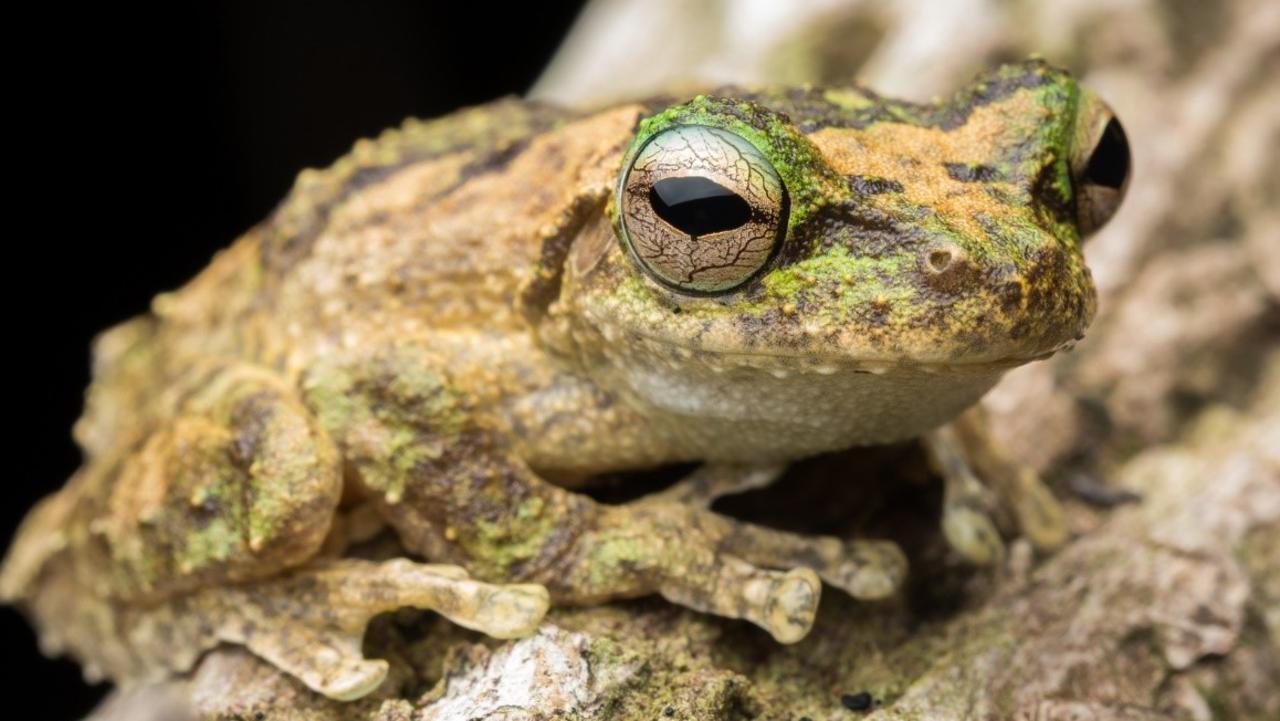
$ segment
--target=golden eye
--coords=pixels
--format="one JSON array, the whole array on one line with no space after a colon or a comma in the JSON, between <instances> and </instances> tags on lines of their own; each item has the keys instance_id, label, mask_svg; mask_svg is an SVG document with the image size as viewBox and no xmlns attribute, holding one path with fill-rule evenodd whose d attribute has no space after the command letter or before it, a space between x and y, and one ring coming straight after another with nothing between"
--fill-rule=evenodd
<instances>
[{"instance_id":1,"label":"golden eye","mask_svg":"<svg viewBox=\"0 0 1280 721\"><path fill-rule=\"evenodd\" d=\"M1077 207L1077 221L1082 234L1092 233L1106 223L1114 214L1123 199L1128 183L1131 167L1130 147L1125 131L1110 109L1099 100L1094 99L1084 114L1082 125L1083 135L1072 150L1071 167Z\"/></svg>"},{"instance_id":2,"label":"golden eye","mask_svg":"<svg viewBox=\"0 0 1280 721\"><path fill-rule=\"evenodd\" d=\"M786 224L787 202L786 190L777 172L758 149L733 132L707 126L687 125L660 131L639 150L623 178L618 199L625 244L631 255L654 279L681 290L705 293L726 291L742 284L764 267L781 241Z\"/></svg>"}]
</instances>

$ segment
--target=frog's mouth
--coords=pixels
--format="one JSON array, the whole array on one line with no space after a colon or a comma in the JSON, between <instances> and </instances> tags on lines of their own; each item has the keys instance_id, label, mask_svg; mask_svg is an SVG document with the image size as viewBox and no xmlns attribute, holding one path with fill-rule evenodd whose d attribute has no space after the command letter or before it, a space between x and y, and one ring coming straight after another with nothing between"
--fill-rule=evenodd
<instances>
[{"instance_id":1,"label":"frog's mouth","mask_svg":"<svg viewBox=\"0 0 1280 721\"><path fill-rule=\"evenodd\" d=\"M700 347L671 341L656 334L632 332L630 345L646 356L673 367L681 365L693 366L714 373L737 371L764 371L777 378L799 375L830 376L848 374L884 375L893 373L926 374L986 375L1000 372L1034 361L1047 359L1059 351L1068 349L1073 343L1066 343L1046 351L1023 354L947 359L936 357L873 355L860 356L835 352L818 352L782 349L771 351Z\"/></svg>"}]
</instances>

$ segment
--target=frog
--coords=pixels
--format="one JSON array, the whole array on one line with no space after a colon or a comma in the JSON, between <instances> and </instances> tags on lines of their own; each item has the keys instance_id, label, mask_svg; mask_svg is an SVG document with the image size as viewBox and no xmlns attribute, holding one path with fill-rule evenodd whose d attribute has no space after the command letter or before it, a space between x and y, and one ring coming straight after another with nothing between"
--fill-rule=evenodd
<instances>
[{"instance_id":1,"label":"frog","mask_svg":"<svg viewBox=\"0 0 1280 721\"><path fill-rule=\"evenodd\" d=\"M589 605L656 594L687 609L754 624L780 643L798 643L811 629L824 584L869 602L898 592L908 561L895 541L802 534L739 520L713 510L715 499L774 484L792 462L830 451L920 438L944 485L940 528L955 553L975 564L998 564L1011 531L1049 552L1069 537L1060 505L1046 485L992 443L973 407L1009 368L1049 357L1079 341L1095 312L1096 294L1083 255L1084 240L1115 213L1128 181L1128 140L1109 106L1065 71L1037 57L989 70L950 97L920 103L888 99L860 86L725 87L689 98L663 97L582 110L511 98L390 129L322 170L304 170L283 202L180 289L156 296L148 312L98 336L84 413L73 429L85 461L65 485L28 512L0 569L0 597L30 614L46 654L72 654L90 677L130 686L185 675L216 645L240 645L323 696L348 701L374 692L388 675L387 661L363 656L361 641L371 617L405 607L426 609L497 640L532 634L552 605ZM583 489L593 477L678 464L697 466L670 486L619 504L597 501ZM390 537L390 554L361 550Z\"/></svg>"}]
</instances>

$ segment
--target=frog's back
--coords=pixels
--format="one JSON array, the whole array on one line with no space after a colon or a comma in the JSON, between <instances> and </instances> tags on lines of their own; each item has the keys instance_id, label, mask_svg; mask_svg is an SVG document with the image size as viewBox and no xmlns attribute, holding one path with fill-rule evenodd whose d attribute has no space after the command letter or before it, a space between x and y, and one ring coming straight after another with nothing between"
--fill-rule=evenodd
<instances>
[{"instance_id":1,"label":"frog's back","mask_svg":"<svg viewBox=\"0 0 1280 721\"><path fill-rule=\"evenodd\" d=\"M456 330L505 333L523 326L516 298L538 275L549 231L569 215L583 212L582 197L602 198L616 169L606 160L610 150L625 143L638 111L629 108L582 118L560 108L507 99L428 121L411 120L373 140L363 140L328 169L301 172L291 192L270 217L217 256L205 270L180 290L156 297L151 313L105 332L95 345L94 383L75 435L91 457L127 442L166 417L166 391L214 358L242 361L293 376L319 354Z\"/></svg>"},{"instance_id":2,"label":"frog's back","mask_svg":"<svg viewBox=\"0 0 1280 721\"><path fill-rule=\"evenodd\" d=\"M536 257L533 244L493 233L493 228L511 219L518 195L510 192L516 184L505 175L536 139L569 118L563 110L507 98L430 121L409 120L375 139L358 140L351 152L326 169L301 172L289 194L264 222L249 232L183 289L157 297L153 310L156 317L174 334L196 335L211 345L201 351L232 355L262 365L281 367L288 345L309 332L336 333L352 319L399 312L430 311L435 327L451 322L450 302L492 283L480 274L508 275Z\"/></svg>"}]
</instances>

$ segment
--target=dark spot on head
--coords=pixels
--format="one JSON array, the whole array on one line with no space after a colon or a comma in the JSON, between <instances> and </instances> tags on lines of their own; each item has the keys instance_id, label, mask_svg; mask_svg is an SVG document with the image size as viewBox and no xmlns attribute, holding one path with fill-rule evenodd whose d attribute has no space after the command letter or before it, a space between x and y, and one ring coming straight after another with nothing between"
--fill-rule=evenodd
<instances>
[{"instance_id":1,"label":"dark spot on head","mask_svg":"<svg viewBox=\"0 0 1280 721\"><path fill-rule=\"evenodd\" d=\"M1020 307L1022 299L1022 285L1015 281L1009 281L1000 286L997 292L1000 302L1002 310L1007 313L1011 313L1015 311Z\"/></svg>"},{"instance_id":2,"label":"dark spot on head","mask_svg":"<svg viewBox=\"0 0 1280 721\"><path fill-rule=\"evenodd\" d=\"M853 192L859 195L873 195L889 193L900 193L904 190L902 185L898 182L893 180L869 176L854 175L848 177L848 183Z\"/></svg>"},{"instance_id":3,"label":"dark spot on head","mask_svg":"<svg viewBox=\"0 0 1280 721\"><path fill-rule=\"evenodd\" d=\"M395 150L393 162L376 162L358 168L334 185L307 192L294 189L273 214L278 216L286 206L305 202L310 205L297 231L287 234L273 234L260 250L263 265L269 268L286 269L308 256L315 241L327 226L333 209L360 190L383 181L408 166L437 159L450 152L477 151L477 158L462 169L454 188L476 175L501 170L526 147L532 136L548 129L566 117L566 112L552 106L505 98L488 107L495 120L510 117L510 122L493 124L490 129L477 133L447 126L444 130L457 134L456 142L421 144L410 131L376 141L386 148ZM502 133L511 133L514 137L502 143Z\"/></svg>"},{"instance_id":4,"label":"dark spot on head","mask_svg":"<svg viewBox=\"0 0 1280 721\"><path fill-rule=\"evenodd\" d=\"M1032 199L1036 206L1046 212L1055 222L1063 224L1073 223L1076 215L1074 197L1065 197L1056 182L1058 175L1058 168L1053 164L1046 164L1041 168L1032 182L1031 193Z\"/></svg>"},{"instance_id":5,"label":"dark spot on head","mask_svg":"<svg viewBox=\"0 0 1280 721\"><path fill-rule=\"evenodd\" d=\"M960 92L948 106L944 106L945 115L937 124L944 130L952 130L965 124L973 110L1000 101L1021 89L1034 88L1054 82L1059 74L1043 60L1035 59L999 68L993 75L986 76L984 80Z\"/></svg>"},{"instance_id":6,"label":"dark spot on head","mask_svg":"<svg viewBox=\"0 0 1280 721\"><path fill-rule=\"evenodd\" d=\"M786 243L780 252L782 265L804 259L814 248L829 248L842 245L858 257L879 257L910 251L927 240L927 236L917 223L898 223L891 215L854 199L844 202L827 205L795 231L791 240Z\"/></svg>"},{"instance_id":7,"label":"dark spot on head","mask_svg":"<svg viewBox=\"0 0 1280 721\"><path fill-rule=\"evenodd\" d=\"M440 195L446 194L469 180L478 176L503 170L530 144L531 137L527 136L494 148L491 152L478 155L476 159L462 167L454 184L453 184ZM563 164L564 160L562 153L557 153L548 158L548 162Z\"/></svg>"},{"instance_id":8,"label":"dark spot on head","mask_svg":"<svg viewBox=\"0 0 1280 721\"><path fill-rule=\"evenodd\" d=\"M871 694L865 691L854 693L847 693L842 695L841 700L842 704L848 709L854 711L865 711L871 708L873 704L873 700Z\"/></svg>"},{"instance_id":9,"label":"dark spot on head","mask_svg":"<svg viewBox=\"0 0 1280 721\"><path fill-rule=\"evenodd\" d=\"M889 301L882 299L874 299L869 301L866 307L865 319L867 324L875 326L884 326L888 321L889 315L892 309L892 305Z\"/></svg>"},{"instance_id":10,"label":"dark spot on head","mask_svg":"<svg viewBox=\"0 0 1280 721\"><path fill-rule=\"evenodd\" d=\"M1000 175L996 169L990 166L982 164L969 164L948 162L943 164L952 179L961 182L988 182L999 179Z\"/></svg>"}]
</instances>

